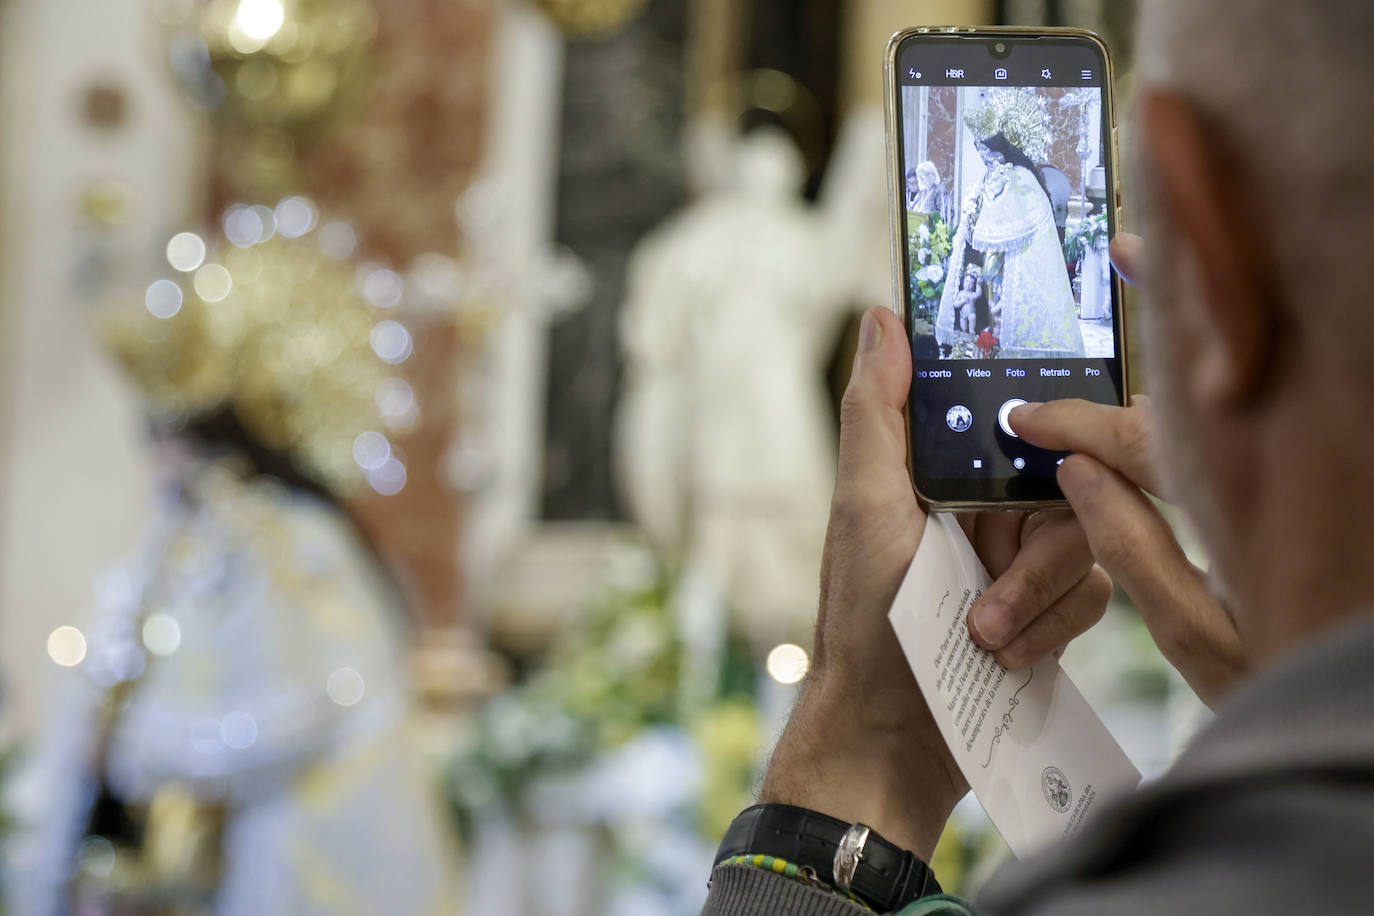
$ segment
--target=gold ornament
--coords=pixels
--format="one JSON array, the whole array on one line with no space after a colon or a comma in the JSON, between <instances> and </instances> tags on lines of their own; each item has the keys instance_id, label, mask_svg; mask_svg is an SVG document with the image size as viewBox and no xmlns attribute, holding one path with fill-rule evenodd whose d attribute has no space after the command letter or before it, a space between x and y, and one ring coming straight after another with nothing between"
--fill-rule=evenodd
<instances>
[{"instance_id":1,"label":"gold ornament","mask_svg":"<svg viewBox=\"0 0 1374 916\"><path fill-rule=\"evenodd\" d=\"M601 36L618 30L640 13L646 4L646 0L539 0L540 5L564 32L573 37Z\"/></svg>"},{"instance_id":2,"label":"gold ornament","mask_svg":"<svg viewBox=\"0 0 1374 916\"><path fill-rule=\"evenodd\" d=\"M174 69L194 98L212 114L216 129L216 155L234 193L248 197L281 196L300 186L293 173L296 151L327 133L361 104L369 85L368 52L377 28L373 8L364 0L203 0L172 22L180 31L172 45Z\"/></svg>"},{"instance_id":3,"label":"gold ornament","mask_svg":"<svg viewBox=\"0 0 1374 916\"><path fill-rule=\"evenodd\" d=\"M385 430L414 422L413 404L396 405L396 388L410 389L389 368L409 356L411 340L405 328L362 295L354 264L324 254L348 228L333 222L314 232L312 206L301 198L291 198L277 206L280 227L267 207L234 207L225 215L226 236L219 239L202 260L183 232L168 247L169 261L182 273L179 279L159 279L148 286L142 304L118 308L106 316L102 328L108 346L141 390L153 415L175 423L230 406L246 430L266 446L289 454L301 469L337 494L346 494L391 457ZM375 300L393 307L400 290L400 278L381 268L362 280Z\"/></svg>"},{"instance_id":4,"label":"gold ornament","mask_svg":"<svg viewBox=\"0 0 1374 916\"><path fill-rule=\"evenodd\" d=\"M1006 87L987 90L980 103L965 116L965 122L977 140L984 141L998 133L1036 164L1044 163L1048 156L1050 139L1049 116L1045 98L1030 89Z\"/></svg>"},{"instance_id":5,"label":"gold ornament","mask_svg":"<svg viewBox=\"0 0 1374 916\"><path fill-rule=\"evenodd\" d=\"M254 129L269 128L283 130L292 135L309 134L325 127L362 95L365 84L365 57L377 25L371 8L364 0L210 0L199 10L196 26L208 52L210 65L224 86L224 101L215 113L222 121Z\"/></svg>"}]
</instances>

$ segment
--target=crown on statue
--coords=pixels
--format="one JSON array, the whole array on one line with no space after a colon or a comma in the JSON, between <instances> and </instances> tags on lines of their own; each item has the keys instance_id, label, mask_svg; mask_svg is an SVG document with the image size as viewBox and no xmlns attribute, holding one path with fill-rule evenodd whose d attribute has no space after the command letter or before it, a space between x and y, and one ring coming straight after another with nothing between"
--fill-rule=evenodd
<instances>
[{"instance_id":1,"label":"crown on statue","mask_svg":"<svg viewBox=\"0 0 1374 916\"><path fill-rule=\"evenodd\" d=\"M1047 160L1050 140L1049 116L1045 98L1030 89L1006 87L987 90L980 102L965 115L965 122L977 140L984 141L999 133L1010 143L1022 151L1033 163L1040 164Z\"/></svg>"},{"instance_id":2,"label":"crown on statue","mask_svg":"<svg viewBox=\"0 0 1374 916\"><path fill-rule=\"evenodd\" d=\"M359 272L348 258L353 233L341 224L327 224L322 233L310 227L293 234L284 223L248 239L231 230L252 214L260 227L273 218L268 207L237 207L225 216L229 236L207 248L199 238L184 232L168 245L169 262L184 272L179 279L161 279L150 285L140 306L113 307L100 322L105 343L139 389L154 418L174 424L229 407L249 434L266 446L289 455L301 470L335 493L345 495L363 480L377 451L391 448L384 431L414 421L409 386L394 376L390 365L404 360L413 346L407 330L376 305L393 306L400 297L401 279L389 271L372 271L360 290ZM396 409L397 391L406 396L405 410ZM347 237L347 250L339 250L339 231ZM368 444L364 457L357 456L359 442Z\"/></svg>"}]
</instances>

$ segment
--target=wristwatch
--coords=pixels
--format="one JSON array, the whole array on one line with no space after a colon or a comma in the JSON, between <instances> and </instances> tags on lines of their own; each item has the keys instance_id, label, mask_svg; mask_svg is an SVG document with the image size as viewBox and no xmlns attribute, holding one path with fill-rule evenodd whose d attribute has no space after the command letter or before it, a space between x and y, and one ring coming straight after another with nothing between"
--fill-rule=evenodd
<instances>
[{"instance_id":1,"label":"wristwatch","mask_svg":"<svg viewBox=\"0 0 1374 916\"><path fill-rule=\"evenodd\" d=\"M815 876L859 897L879 912L891 912L920 897L942 892L929 867L911 852L894 845L864 825L848 823L808 809L782 804L759 804L746 809L731 823L717 852L715 864L738 854L761 854L783 859L813 872Z\"/></svg>"}]
</instances>

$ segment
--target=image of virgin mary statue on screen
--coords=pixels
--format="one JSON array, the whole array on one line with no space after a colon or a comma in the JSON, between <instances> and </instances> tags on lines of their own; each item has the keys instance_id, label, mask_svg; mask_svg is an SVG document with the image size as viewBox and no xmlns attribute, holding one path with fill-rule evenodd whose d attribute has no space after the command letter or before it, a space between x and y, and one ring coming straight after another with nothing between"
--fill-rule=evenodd
<instances>
[{"instance_id":1,"label":"image of virgin mary statue on screen","mask_svg":"<svg viewBox=\"0 0 1374 916\"><path fill-rule=\"evenodd\" d=\"M1029 89L988 89L979 104L965 115L963 128L971 133L978 157L967 165L984 171L964 202L952 243L947 277L962 278L977 264L987 301L971 331L959 297L961 283L945 282L935 324L935 335L942 357L1052 358L1084 357L1085 347L1061 241L1058 236L1052 203L1037 163L1045 161L1050 139L1045 100Z\"/></svg>"}]
</instances>

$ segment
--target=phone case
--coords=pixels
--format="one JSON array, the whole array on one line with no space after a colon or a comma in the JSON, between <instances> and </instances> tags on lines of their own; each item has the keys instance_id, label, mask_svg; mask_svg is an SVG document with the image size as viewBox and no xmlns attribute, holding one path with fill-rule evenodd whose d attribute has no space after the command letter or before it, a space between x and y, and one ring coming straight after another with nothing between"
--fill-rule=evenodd
<instances>
[{"instance_id":1,"label":"phone case","mask_svg":"<svg viewBox=\"0 0 1374 916\"><path fill-rule=\"evenodd\" d=\"M1120 174L1116 110L1114 102L1114 63L1108 46L1102 38L1089 30L1061 27L1032 28L1011 26L922 26L897 31L889 40L884 55L884 96L891 250L893 310L906 326L907 299L902 266L905 241L902 221L903 207L899 205L902 193L900 153L896 139L899 129L895 83L896 53L901 42L913 35L946 34L970 38L1023 37L1051 35L1083 38L1093 43L1101 50L1105 64L1103 99L1110 125L1109 153L1112 165L1113 230L1119 230L1121 218ZM908 472L917 496L928 508L938 511L975 511L991 509L1067 509L1067 500L1027 500L1005 499L939 501L920 491L912 469L909 401L905 415ZM1121 360L1123 402L1130 403L1127 317L1121 278L1113 269L1111 279L1115 302L1123 304L1114 322L1114 331Z\"/></svg>"}]
</instances>

